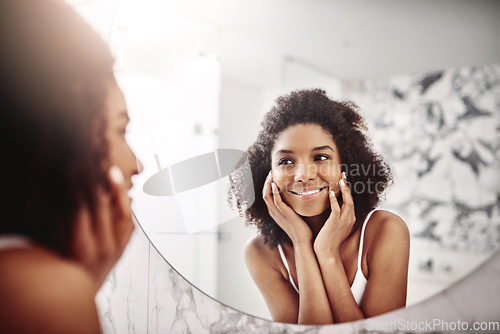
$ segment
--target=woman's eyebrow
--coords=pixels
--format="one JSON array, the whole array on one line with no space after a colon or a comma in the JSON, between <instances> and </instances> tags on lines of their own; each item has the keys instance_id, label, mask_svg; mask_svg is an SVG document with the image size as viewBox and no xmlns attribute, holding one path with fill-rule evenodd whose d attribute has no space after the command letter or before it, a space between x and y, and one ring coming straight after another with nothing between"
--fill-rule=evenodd
<instances>
[{"instance_id":1,"label":"woman's eyebrow","mask_svg":"<svg viewBox=\"0 0 500 334\"><path fill-rule=\"evenodd\" d=\"M317 151L328 150L328 149L332 151L335 151L332 147L328 145L323 145L325 146L321 146L313 148L312 151Z\"/></svg>"},{"instance_id":2,"label":"woman's eyebrow","mask_svg":"<svg viewBox=\"0 0 500 334\"><path fill-rule=\"evenodd\" d=\"M316 147L312 149L313 152L317 151L330 150L334 152L336 151L330 146L328 145L324 145L322 146ZM284 149L280 149L275 153L275 157L276 156L280 154L293 154L294 152L295 151Z\"/></svg>"},{"instance_id":3,"label":"woman's eyebrow","mask_svg":"<svg viewBox=\"0 0 500 334\"><path fill-rule=\"evenodd\" d=\"M295 153L291 150L281 149L282 150L278 150L275 154L275 156L281 154L291 154Z\"/></svg>"}]
</instances>

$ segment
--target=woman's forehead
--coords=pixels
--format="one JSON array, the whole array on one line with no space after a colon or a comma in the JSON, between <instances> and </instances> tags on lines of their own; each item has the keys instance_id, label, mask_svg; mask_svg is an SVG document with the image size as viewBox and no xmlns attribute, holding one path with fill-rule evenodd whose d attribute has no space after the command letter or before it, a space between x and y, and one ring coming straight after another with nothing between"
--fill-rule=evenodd
<instances>
[{"instance_id":1,"label":"woman's forehead","mask_svg":"<svg viewBox=\"0 0 500 334\"><path fill-rule=\"evenodd\" d=\"M127 108L123 93L118 85L113 81L108 85L106 103L106 109L108 116L110 120L124 119L128 120L128 115Z\"/></svg>"},{"instance_id":2,"label":"woman's forehead","mask_svg":"<svg viewBox=\"0 0 500 334\"><path fill-rule=\"evenodd\" d=\"M294 150L312 150L319 147L330 146L333 150L337 150L336 146L331 134L318 124L308 124L298 124L290 126L280 133L275 142L273 152L280 150Z\"/></svg>"},{"instance_id":3,"label":"woman's forehead","mask_svg":"<svg viewBox=\"0 0 500 334\"><path fill-rule=\"evenodd\" d=\"M298 124L292 125L287 128L280 133L276 139L275 144L289 142L299 142L304 141L308 142L319 141L330 142L334 142L331 134L324 128L321 125L312 123L308 123L304 124Z\"/></svg>"}]
</instances>

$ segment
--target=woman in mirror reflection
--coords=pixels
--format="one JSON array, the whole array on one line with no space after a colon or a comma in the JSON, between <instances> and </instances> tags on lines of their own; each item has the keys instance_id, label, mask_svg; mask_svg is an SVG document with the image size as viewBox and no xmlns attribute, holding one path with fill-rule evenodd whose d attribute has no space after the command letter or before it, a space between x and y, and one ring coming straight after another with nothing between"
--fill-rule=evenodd
<instances>
[{"instance_id":1,"label":"woman in mirror reflection","mask_svg":"<svg viewBox=\"0 0 500 334\"><path fill-rule=\"evenodd\" d=\"M134 228L132 220L128 192L132 184L131 178L141 168L124 138L128 119L124 98L114 78L113 69L113 58L105 42L75 11L62 1L38 0L11 0L0 3L0 86L1 132L5 149L3 180L3 218L0 226L0 332L5 333L97 333L101 331L95 300L96 293L124 250Z\"/></svg>"},{"instance_id":2,"label":"woman in mirror reflection","mask_svg":"<svg viewBox=\"0 0 500 334\"><path fill-rule=\"evenodd\" d=\"M329 324L353 321L375 316L405 306L406 300L409 253L409 233L405 222L395 214L376 208L381 196L392 181L390 169L381 156L374 152L367 136L364 121L353 103L337 102L330 99L322 89L296 91L277 99L274 107L265 117L257 141L246 151L252 171L254 191L256 195L254 204L244 212L248 222L257 226L259 234L246 245L245 260L252 277L263 296L274 321L305 324ZM232 193L241 211L245 204L245 182L234 181Z\"/></svg>"}]
</instances>

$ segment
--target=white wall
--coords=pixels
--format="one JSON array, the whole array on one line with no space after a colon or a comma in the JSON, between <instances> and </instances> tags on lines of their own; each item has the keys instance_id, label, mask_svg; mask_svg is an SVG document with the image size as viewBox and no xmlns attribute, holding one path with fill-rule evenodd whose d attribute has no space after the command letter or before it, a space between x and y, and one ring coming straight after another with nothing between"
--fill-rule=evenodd
<instances>
[{"instance_id":1,"label":"white wall","mask_svg":"<svg viewBox=\"0 0 500 334\"><path fill-rule=\"evenodd\" d=\"M243 251L245 243L256 234L256 229L246 226L245 219L237 217L219 226L218 259L217 257L218 268L217 275L218 279L217 292L217 299L223 303L240 310L251 310L254 315L271 318L264 301L249 274L245 264ZM220 111L219 144L221 148L231 148L245 150L251 145L256 138L264 112L264 95L261 89L223 77L221 85L220 104Z\"/></svg>"}]
</instances>

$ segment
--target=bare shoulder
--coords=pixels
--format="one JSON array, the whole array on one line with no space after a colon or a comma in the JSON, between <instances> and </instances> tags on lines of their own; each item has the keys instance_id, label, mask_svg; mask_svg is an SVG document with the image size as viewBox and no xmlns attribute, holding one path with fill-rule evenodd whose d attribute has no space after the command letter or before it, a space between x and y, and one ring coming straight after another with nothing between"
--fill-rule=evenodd
<instances>
[{"instance_id":1,"label":"bare shoulder","mask_svg":"<svg viewBox=\"0 0 500 334\"><path fill-rule=\"evenodd\" d=\"M76 263L65 259L50 251L40 247L33 247L28 249L7 250L0 253L0 270L2 274L0 278L0 321L3 329L8 328L15 332L60 333L99 332L99 324L95 300L95 287L92 279L85 269Z\"/></svg>"},{"instance_id":2,"label":"bare shoulder","mask_svg":"<svg viewBox=\"0 0 500 334\"><path fill-rule=\"evenodd\" d=\"M368 248L372 250L379 249L404 250L409 249L410 237L408 227L404 220L397 215L391 212L383 210L377 210L371 216L365 230L365 238Z\"/></svg>"},{"instance_id":3,"label":"bare shoulder","mask_svg":"<svg viewBox=\"0 0 500 334\"><path fill-rule=\"evenodd\" d=\"M280 273L281 276L284 276L286 270L283 266L279 253L276 247L272 248L267 244L266 244L262 235L254 237L247 242L245 249L245 259L247 267L252 275L259 273L261 274L268 273Z\"/></svg>"},{"instance_id":4,"label":"bare shoulder","mask_svg":"<svg viewBox=\"0 0 500 334\"><path fill-rule=\"evenodd\" d=\"M248 265L255 262L263 262L269 260L272 252L269 246L264 242L264 237L261 235L259 235L254 237L247 241L245 248L245 258Z\"/></svg>"},{"instance_id":5,"label":"bare shoulder","mask_svg":"<svg viewBox=\"0 0 500 334\"><path fill-rule=\"evenodd\" d=\"M78 283L87 286L92 286L91 276L86 271L83 267L74 262L64 258L53 252L42 247L37 246L28 248L8 250L0 253L0 268L4 274L0 276L1 283L8 283L23 282L28 287L36 282L46 279L43 283L48 287L57 282L59 286L63 288Z\"/></svg>"},{"instance_id":6,"label":"bare shoulder","mask_svg":"<svg viewBox=\"0 0 500 334\"><path fill-rule=\"evenodd\" d=\"M384 238L388 237L395 238L402 237L404 238L409 237L409 231L407 225L403 219L397 215L391 212L384 210L376 210L372 215L369 220L369 222L366 226L366 237L372 239Z\"/></svg>"}]
</instances>

